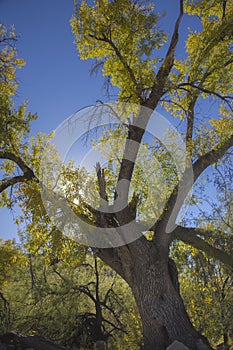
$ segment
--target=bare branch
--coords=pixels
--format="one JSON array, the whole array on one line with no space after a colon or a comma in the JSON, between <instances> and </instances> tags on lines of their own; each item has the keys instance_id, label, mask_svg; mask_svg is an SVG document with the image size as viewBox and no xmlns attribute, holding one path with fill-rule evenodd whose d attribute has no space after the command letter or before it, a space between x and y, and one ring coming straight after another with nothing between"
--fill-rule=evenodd
<instances>
[{"instance_id":1,"label":"bare branch","mask_svg":"<svg viewBox=\"0 0 233 350\"><path fill-rule=\"evenodd\" d=\"M128 332L123 329L124 325L118 320L118 324L119 322L121 327L119 327L111 322L112 321L105 319L107 318L103 318L103 321L107 323L113 327L112 331L111 332L115 330L120 331L126 334L128 334Z\"/></svg>"}]
</instances>

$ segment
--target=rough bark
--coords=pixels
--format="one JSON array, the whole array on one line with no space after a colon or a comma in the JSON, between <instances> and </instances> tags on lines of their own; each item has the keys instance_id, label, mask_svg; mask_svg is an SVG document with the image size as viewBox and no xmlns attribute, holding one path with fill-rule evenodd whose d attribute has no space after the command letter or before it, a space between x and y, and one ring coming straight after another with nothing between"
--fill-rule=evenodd
<instances>
[{"instance_id":1,"label":"rough bark","mask_svg":"<svg viewBox=\"0 0 233 350\"><path fill-rule=\"evenodd\" d=\"M198 341L202 337L193 327L186 312L182 299L179 293L177 275L174 269L174 261L173 268L169 268L169 263L167 259L159 258L155 256L151 253L148 257L148 266L141 267L136 262L134 272L134 285L131 286L138 306L142 321L143 329L144 343L143 350L147 350L152 349L157 350L163 350L175 340L180 341L191 349L196 349L196 345Z\"/></svg>"},{"instance_id":2,"label":"rough bark","mask_svg":"<svg viewBox=\"0 0 233 350\"><path fill-rule=\"evenodd\" d=\"M141 318L143 330L143 345L141 349L146 350L164 350L177 339L192 350L198 350L198 343L202 342L208 344L205 338L195 330L185 309L179 290L178 272L175 263L168 256L168 251L142 238L124 247L117 248L117 252L122 264L122 276L130 286L137 304ZM112 259L111 264L114 269L114 263ZM208 345L207 349L212 349Z\"/></svg>"}]
</instances>

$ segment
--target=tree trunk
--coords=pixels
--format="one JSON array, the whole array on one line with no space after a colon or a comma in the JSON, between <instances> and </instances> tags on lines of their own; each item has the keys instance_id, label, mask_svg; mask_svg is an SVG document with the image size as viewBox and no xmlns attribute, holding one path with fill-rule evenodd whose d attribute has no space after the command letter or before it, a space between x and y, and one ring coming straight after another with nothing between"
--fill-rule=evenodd
<instances>
[{"instance_id":1,"label":"tree trunk","mask_svg":"<svg viewBox=\"0 0 233 350\"><path fill-rule=\"evenodd\" d=\"M119 257L121 258L122 270L121 274L130 286L136 301L141 318L143 330L143 350L164 350L175 340L179 341L188 347L193 350L206 349L211 349L208 344L207 340L200 334L195 329L191 323L184 306L183 300L180 295L177 269L173 260L168 258L168 252L162 254L162 249L155 249L149 242L145 243L140 241L136 241L125 247L118 248ZM199 345L203 342L203 346Z\"/></svg>"},{"instance_id":2,"label":"tree trunk","mask_svg":"<svg viewBox=\"0 0 233 350\"><path fill-rule=\"evenodd\" d=\"M211 349L206 338L201 335L193 326L185 309L183 301L180 294L177 268L173 260L168 257L169 251L167 241L163 241L158 238L157 242L148 241L143 237L127 245L121 247L101 250L96 250L97 255L123 277L130 287L133 293L141 318L143 330L143 343L142 350L164 350L172 343L176 340L182 343L192 350L204 350ZM156 236L160 237L157 231Z\"/></svg>"}]
</instances>

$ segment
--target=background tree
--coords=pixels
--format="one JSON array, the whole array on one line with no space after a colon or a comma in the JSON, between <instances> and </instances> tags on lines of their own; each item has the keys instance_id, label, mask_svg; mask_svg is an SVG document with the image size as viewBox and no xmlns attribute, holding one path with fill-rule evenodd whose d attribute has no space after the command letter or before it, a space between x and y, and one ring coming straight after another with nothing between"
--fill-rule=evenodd
<instances>
[{"instance_id":1,"label":"background tree","mask_svg":"<svg viewBox=\"0 0 233 350\"><path fill-rule=\"evenodd\" d=\"M21 250L17 246L14 241L7 240L7 241L0 240L0 265L1 269L0 282L0 301L1 319L0 328L2 332L7 331L11 321L11 309L10 302L5 294L4 290L6 285L12 281L14 277L14 271L17 265L19 266L25 263L25 258Z\"/></svg>"},{"instance_id":2,"label":"background tree","mask_svg":"<svg viewBox=\"0 0 233 350\"><path fill-rule=\"evenodd\" d=\"M72 261L65 258L48 262L47 257L41 253L34 256L25 253L21 257L22 262L16 261L18 251L10 249L10 251L15 260L14 270L13 265L9 252L9 241L5 245L5 255L1 255L1 267L6 256L11 263L11 276L2 274L0 278L5 279L1 289L3 315L0 333L16 330L20 333L26 335L42 335L60 345L78 348L92 348L98 340L108 341L109 346L116 349L124 347L136 349L141 337L139 319L134 301L127 285L123 283L120 277L102 262L89 253L85 259Z\"/></svg>"}]
</instances>

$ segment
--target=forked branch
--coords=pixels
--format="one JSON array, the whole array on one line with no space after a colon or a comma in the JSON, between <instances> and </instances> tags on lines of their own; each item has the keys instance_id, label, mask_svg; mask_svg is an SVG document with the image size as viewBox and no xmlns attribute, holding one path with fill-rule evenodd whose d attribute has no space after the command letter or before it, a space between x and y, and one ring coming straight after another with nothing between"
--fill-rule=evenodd
<instances>
[{"instance_id":1,"label":"forked branch","mask_svg":"<svg viewBox=\"0 0 233 350\"><path fill-rule=\"evenodd\" d=\"M0 193L2 192L9 187L14 185L18 183L22 183L33 179L37 182L39 182L31 168L26 165L26 164L21 157L17 156L11 152L5 151L7 152L1 151L0 152L0 159L4 159L12 161L22 170L23 174L18 176L15 176L3 179L0 182Z\"/></svg>"}]
</instances>

